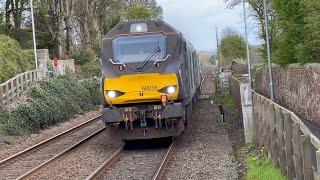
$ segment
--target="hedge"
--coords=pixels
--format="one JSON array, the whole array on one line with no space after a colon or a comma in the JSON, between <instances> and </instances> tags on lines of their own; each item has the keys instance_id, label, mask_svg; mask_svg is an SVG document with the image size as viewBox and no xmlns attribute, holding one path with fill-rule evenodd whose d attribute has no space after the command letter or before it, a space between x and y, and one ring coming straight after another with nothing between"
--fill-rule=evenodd
<instances>
[{"instance_id":1,"label":"hedge","mask_svg":"<svg viewBox=\"0 0 320 180\"><path fill-rule=\"evenodd\" d=\"M99 90L100 83L97 79L80 81L74 77L70 76L61 76L53 80L44 81L41 85L35 85L30 88L28 103L11 112L4 110L0 110L0 125L1 123L0 131L5 134L10 135L18 135L38 132L39 130L47 128L58 123L63 122L75 116L76 114L83 113L95 107L100 103Z\"/></svg>"}]
</instances>

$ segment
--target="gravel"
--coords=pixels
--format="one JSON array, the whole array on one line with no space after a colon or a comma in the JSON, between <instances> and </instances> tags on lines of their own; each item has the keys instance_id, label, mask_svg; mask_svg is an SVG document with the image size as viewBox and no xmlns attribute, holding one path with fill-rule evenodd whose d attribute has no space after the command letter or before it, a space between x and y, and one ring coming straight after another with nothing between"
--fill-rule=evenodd
<instances>
[{"instance_id":1,"label":"gravel","mask_svg":"<svg viewBox=\"0 0 320 180\"><path fill-rule=\"evenodd\" d=\"M104 177L102 178L105 179L152 179L153 176L166 152L166 149L153 149L151 150L141 150L125 151L122 155L121 160L119 161L115 164L114 165L111 170L106 172Z\"/></svg>"},{"instance_id":2,"label":"gravel","mask_svg":"<svg viewBox=\"0 0 320 180\"><path fill-rule=\"evenodd\" d=\"M95 132L99 129L104 126L102 122L98 120L92 124L91 124L76 131L66 135L62 137L52 141L45 145L35 149L24 155L15 160L11 161L0 167L0 173L3 178L8 179L15 179L26 173L36 167L45 162L51 158L56 155L75 144L80 140L86 137Z\"/></svg>"},{"instance_id":3,"label":"gravel","mask_svg":"<svg viewBox=\"0 0 320 180\"><path fill-rule=\"evenodd\" d=\"M86 113L83 115L79 115L69 121L62 123L59 124L50 128L51 129L46 129L41 131L37 134L34 134L22 136L0 136L0 160L4 159L25 149L32 146L53 136L58 134L79 124L99 115L101 115L101 110L96 110L98 111L93 111Z\"/></svg>"},{"instance_id":4,"label":"gravel","mask_svg":"<svg viewBox=\"0 0 320 180\"><path fill-rule=\"evenodd\" d=\"M195 104L191 119L188 122L188 127L184 134L177 139L172 157L168 164L164 170L164 179L238 179L237 171L230 140L224 124L220 122L220 113L218 107L210 103L210 100L195 101ZM212 75L210 70L206 70L207 75L203 87L203 94L210 94L213 86L212 83Z\"/></svg>"},{"instance_id":5,"label":"gravel","mask_svg":"<svg viewBox=\"0 0 320 180\"><path fill-rule=\"evenodd\" d=\"M30 179L84 179L89 176L89 175L115 152L121 145L121 141L119 141L118 145L112 144L114 145L112 148L108 142L108 138L105 132L103 132L92 138L86 142L82 144L74 150L65 155L61 158L45 167Z\"/></svg>"}]
</instances>

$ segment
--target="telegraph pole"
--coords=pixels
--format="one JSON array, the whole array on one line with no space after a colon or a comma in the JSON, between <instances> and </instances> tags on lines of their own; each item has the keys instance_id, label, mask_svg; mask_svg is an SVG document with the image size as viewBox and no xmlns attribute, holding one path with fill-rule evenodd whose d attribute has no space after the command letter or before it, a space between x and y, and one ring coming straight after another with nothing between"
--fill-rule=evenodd
<instances>
[{"instance_id":1,"label":"telegraph pole","mask_svg":"<svg viewBox=\"0 0 320 180\"><path fill-rule=\"evenodd\" d=\"M217 50L217 54L216 61L217 59L216 66L220 65L219 64L219 43L218 30L217 26L215 26L216 36L216 44L217 48L216 46Z\"/></svg>"},{"instance_id":2,"label":"telegraph pole","mask_svg":"<svg viewBox=\"0 0 320 180\"><path fill-rule=\"evenodd\" d=\"M265 24L266 41L267 49L268 60L269 72L269 83L270 81L269 86L270 96L271 100L274 100L274 90L273 85L272 70L271 59L270 46L269 37L268 22L267 5L267 4L266 0L263 0L264 8Z\"/></svg>"},{"instance_id":3,"label":"telegraph pole","mask_svg":"<svg viewBox=\"0 0 320 180\"><path fill-rule=\"evenodd\" d=\"M250 54L249 48L248 37L247 22L246 12L245 5L245 0L243 0L243 9L244 15L245 31L245 38L246 42L247 58L248 69L249 81L251 87L251 69Z\"/></svg>"},{"instance_id":4,"label":"telegraph pole","mask_svg":"<svg viewBox=\"0 0 320 180\"><path fill-rule=\"evenodd\" d=\"M32 27L33 40L34 50L34 55L35 59L36 69L38 69L38 62L37 58L36 45L35 31L34 18L33 4L33 0L30 0L31 11Z\"/></svg>"}]
</instances>

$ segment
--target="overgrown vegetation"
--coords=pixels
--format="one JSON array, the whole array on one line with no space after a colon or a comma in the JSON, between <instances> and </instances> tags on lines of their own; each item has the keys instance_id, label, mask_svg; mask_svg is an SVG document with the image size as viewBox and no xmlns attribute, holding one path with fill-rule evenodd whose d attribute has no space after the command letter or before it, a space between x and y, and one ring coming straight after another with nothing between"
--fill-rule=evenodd
<instances>
[{"instance_id":1,"label":"overgrown vegetation","mask_svg":"<svg viewBox=\"0 0 320 180\"><path fill-rule=\"evenodd\" d=\"M1 34L0 35L0 83L2 83L18 74L34 68L35 67L34 63L34 59L33 52L30 50L22 50L18 42L12 39L5 35Z\"/></svg>"},{"instance_id":2,"label":"overgrown vegetation","mask_svg":"<svg viewBox=\"0 0 320 180\"><path fill-rule=\"evenodd\" d=\"M10 135L18 135L26 133L33 133L58 123L68 120L77 114L82 113L91 109L100 103L99 92L99 86L100 84L98 80L87 80L79 82L76 78L69 75L61 76L53 80L44 81L41 85L35 85L31 87L28 103L19 107L18 109L11 112L4 110L0 110L0 128L1 132Z\"/></svg>"},{"instance_id":3,"label":"overgrown vegetation","mask_svg":"<svg viewBox=\"0 0 320 180\"><path fill-rule=\"evenodd\" d=\"M70 56L70 58L75 60L75 63L78 69L78 74L83 77L86 78L88 78L96 76L100 76L100 63L98 58L96 56L95 58L95 53L86 51L86 50L79 49L79 50L74 51Z\"/></svg>"},{"instance_id":4,"label":"overgrown vegetation","mask_svg":"<svg viewBox=\"0 0 320 180\"><path fill-rule=\"evenodd\" d=\"M286 180L286 178L282 173L280 169L280 168L273 164L271 159L267 156L267 153L263 147L260 147L252 143L246 145L242 148L240 149L240 153L244 156L246 165L247 167L247 172L246 179L249 180Z\"/></svg>"},{"instance_id":5,"label":"overgrown vegetation","mask_svg":"<svg viewBox=\"0 0 320 180\"><path fill-rule=\"evenodd\" d=\"M229 94L225 93L226 94L216 95L215 96L212 101L213 101L213 104L218 104L225 105L228 109L232 109L233 107L233 100L231 96Z\"/></svg>"}]
</instances>

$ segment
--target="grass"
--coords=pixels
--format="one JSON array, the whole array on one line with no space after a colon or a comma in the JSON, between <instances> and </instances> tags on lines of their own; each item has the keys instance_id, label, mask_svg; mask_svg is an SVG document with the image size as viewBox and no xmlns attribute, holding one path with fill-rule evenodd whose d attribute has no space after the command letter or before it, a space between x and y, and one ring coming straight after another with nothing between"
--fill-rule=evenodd
<instances>
[{"instance_id":1,"label":"grass","mask_svg":"<svg viewBox=\"0 0 320 180\"><path fill-rule=\"evenodd\" d=\"M273 163L271 159L267 156L267 153L264 147L260 147L254 144L247 144L241 149L241 153L244 153L246 166L247 166L247 170L246 179L249 180L286 180L287 178L282 173L279 167L274 164Z\"/></svg>"},{"instance_id":2,"label":"grass","mask_svg":"<svg viewBox=\"0 0 320 180\"><path fill-rule=\"evenodd\" d=\"M222 95L215 95L215 97L213 99L213 103L216 104L224 104L228 109L232 109L233 107L233 101L232 97L228 94L224 94Z\"/></svg>"}]
</instances>

